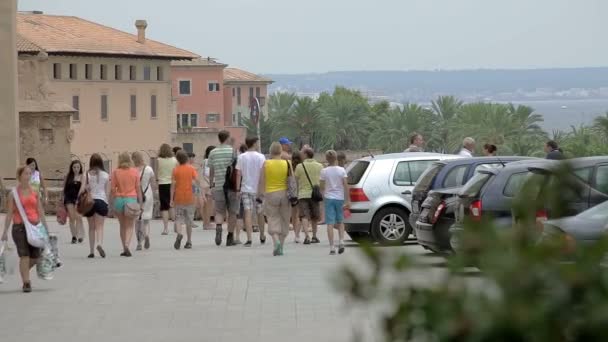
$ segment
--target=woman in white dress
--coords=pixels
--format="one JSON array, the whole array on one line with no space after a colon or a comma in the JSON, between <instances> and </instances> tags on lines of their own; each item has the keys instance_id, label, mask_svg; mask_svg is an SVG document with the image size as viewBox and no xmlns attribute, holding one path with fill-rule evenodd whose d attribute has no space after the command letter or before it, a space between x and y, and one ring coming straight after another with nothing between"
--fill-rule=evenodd
<instances>
[{"instance_id":1,"label":"woman in white dress","mask_svg":"<svg viewBox=\"0 0 608 342\"><path fill-rule=\"evenodd\" d=\"M143 205L143 212L136 222L137 250L142 250L142 243L143 241L143 246L146 250L150 248L150 240L149 236L150 230L150 221L153 217L154 201L154 191L157 187L155 178L156 179L153 169L145 163L142 152L134 152L132 155L132 159L137 170L140 176L140 184L142 193L144 198Z\"/></svg>"}]
</instances>

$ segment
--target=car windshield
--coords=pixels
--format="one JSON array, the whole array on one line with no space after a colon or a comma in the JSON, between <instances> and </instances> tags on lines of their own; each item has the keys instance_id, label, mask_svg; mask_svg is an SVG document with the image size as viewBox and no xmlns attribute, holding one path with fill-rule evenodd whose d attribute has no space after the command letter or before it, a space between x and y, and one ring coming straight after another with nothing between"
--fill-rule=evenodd
<instances>
[{"instance_id":1,"label":"car windshield","mask_svg":"<svg viewBox=\"0 0 608 342\"><path fill-rule=\"evenodd\" d=\"M469 180L462 189L460 196L463 197L475 197L479 195L479 193L483 187L494 175L490 173L478 173Z\"/></svg>"},{"instance_id":2,"label":"car windshield","mask_svg":"<svg viewBox=\"0 0 608 342\"><path fill-rule=\"evenodd\" d=\"M429 191L434 180L437 175L443 168L446 165L442 163L435 163L430 166L422 173L417 182L413 190L414 192L425 191Z\"/></svg>"},{"instance_id":3,"label":"car windshield","mask_svg":"<svg viewBox=\"0 0 608 342\"><path fill-rule=\"evenodd\" d=\"M355 161L348 166L347 174L348 176L347 180L349 185L354 185L358 184L368 168L370 163L367 161L357 160L359 161Z\"/></svg>"},{"instance_id":4,"label":"car windshield","mask_svg":"<svg viewBox=\"0 0 608 342\"><path fill-rule=\"evenodd\" d=\"M587 210L579 214L578 217L583 219L592 220L608 220L608 201L602 203Z\"/></svg>"}]
</instances>

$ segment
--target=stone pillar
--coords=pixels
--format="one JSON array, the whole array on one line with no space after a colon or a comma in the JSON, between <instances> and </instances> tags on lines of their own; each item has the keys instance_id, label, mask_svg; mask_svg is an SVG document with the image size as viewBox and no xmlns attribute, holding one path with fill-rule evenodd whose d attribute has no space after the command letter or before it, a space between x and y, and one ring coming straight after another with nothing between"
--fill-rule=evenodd
<instances>
[{"instance_id":1,"label":"stone pillar","mask_svg":"<svg viewBox=\"0 0 608 342\"><path fill-rule=\"evenodd\" d=\"M14 173L19 162L18 112L17 111L17 62L16 39L16 24L17 0L0 0L0 42L2 42L2 47L0 50L0 121L2 124L0 126L0 177L15 177Z\"/></svg>"}]
</instances>

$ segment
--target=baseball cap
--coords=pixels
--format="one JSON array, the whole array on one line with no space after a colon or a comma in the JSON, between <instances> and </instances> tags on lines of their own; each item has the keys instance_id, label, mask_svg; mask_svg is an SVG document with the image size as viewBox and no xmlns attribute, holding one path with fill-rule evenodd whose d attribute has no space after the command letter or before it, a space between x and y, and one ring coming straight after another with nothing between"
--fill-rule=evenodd
<instances>
[{"instance_id":1,"label":"baseball cap","mask_svg":"<svg viewBox=\"0 0 608 342\"><path fill-rule=\"evenodd\" d=\"M282 137L279 139L279 143L282 145L289 145L293 143L286 137Z\"/></svg>"}]
</instances>

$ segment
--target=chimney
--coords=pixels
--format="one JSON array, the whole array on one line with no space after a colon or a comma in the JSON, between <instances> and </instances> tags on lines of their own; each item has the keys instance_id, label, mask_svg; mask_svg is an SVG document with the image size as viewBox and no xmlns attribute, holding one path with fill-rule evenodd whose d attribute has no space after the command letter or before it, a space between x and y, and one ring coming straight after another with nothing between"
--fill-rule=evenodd
<instances>
[{"instance_id":1,"label":"chimney","mask_svg":"<svg viewBox=\"0 0 608 342\"><path fill-rule=\"evenodd\" d=\"M142 44L144 44L146 40L145 33L146 27L147 29L147 24L146 20L136 20L135 25L137 29L138 33L138 37L137 41Z\"/></svg>"}]
</instances>

